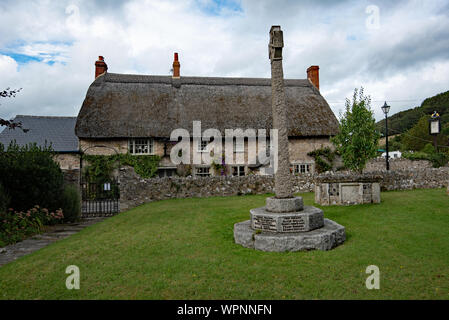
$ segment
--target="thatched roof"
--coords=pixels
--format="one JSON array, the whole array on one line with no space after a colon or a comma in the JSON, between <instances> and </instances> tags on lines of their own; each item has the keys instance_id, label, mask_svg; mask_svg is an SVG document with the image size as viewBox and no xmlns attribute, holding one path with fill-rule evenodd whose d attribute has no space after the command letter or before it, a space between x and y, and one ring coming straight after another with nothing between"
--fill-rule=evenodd
<instances>
[{"instance_id":1,"label":"thatched roof","mask_svg":"<svg viewBox=\"0 0 449 320\"><path fill-rule=\"evenodd\" d=\"M169 137L173 129L182 128L192 131L192 122L200 119L202 130L215 127L224 134L224 130L237 128L270 129L272 125L271 94L271 79L248 78L183 77L173 80L171 76L149 76L106 73L97 78L90 86L78 116L75 131L78 138ZM289 113L289 136L323 136L336 135L338 128L338 121L325 100L314 86L307 80L285 80L285 90Z\"/></svg>"}]
</instances>

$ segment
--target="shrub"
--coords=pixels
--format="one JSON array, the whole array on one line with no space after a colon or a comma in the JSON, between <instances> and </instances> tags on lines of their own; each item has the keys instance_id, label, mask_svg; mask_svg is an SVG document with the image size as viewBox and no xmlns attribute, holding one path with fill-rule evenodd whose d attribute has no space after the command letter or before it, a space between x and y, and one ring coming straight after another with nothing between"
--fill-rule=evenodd
<instances>
[{"instance_id":1,"label":"shrub","mask_svg":"<svg viewBox=\"0 0 449 320\"><path fill-rule=\"evenodd\" d=\"M0 246L14 243L22 240L28 236L33 234L40 233L43 229L43 225L52 225L61 221L64 217L62 210L56 210L56 212L50 212L46 209L36 205L31 209L25 212L21 211L15 211L11 208L4 212L0 212Z\"/></svg>"},{"instance_id":2,"label":"shrub","mask_svg":"<svg viewBox=\"0 0 449 320\"><path fill-rule=\"evenodd\" d=\"M434 146L430 143L427 143L421 151L421 152L429 154L431 154L435 152Z\"/></svg>"},{"instance_id":3,"label":"shrub","mask_svg":"<svg viewBox=\"0 0 449 320\"><path fill-rule=\"evenodd\" d=\"M81 202L80 195L78 190L75 186L71 185L67 185L64 189L61 206L63 210L64 214L64 221L72 222L80 219L81 215L81 208L80 204Z\"/></svg>"},{"instance_id":4,"label":"shrub","mask_svg":"<svg viewBox=\"0 0 449 320\"><path fill-rule=\"evenodd\" d=\"M10 199L9 195L8 194L2 184L0 184L0 212L5 212L8 207L9 207Z\"/></svg>"},{"instance_id":5,"label":"shrub","mask_svg":"<svg viewBox=\"0 0 449 320\"><path fill-rule=\"evenodd\" d=\"M6 150L2 144L0 144L0 182L11 197L9 206L21 211L26 210L37 204L50 210L54 211L59 208L63 189L63 175L58 164L53 159L53 153L50 147L39 147L35 144L20 147L13 141Z\"/></svg>"},{"instance_id":6,"label":"shrub","mask_svg":"<svg viewBox=\"0 0 449 320\"><path fill-rule=\"evenodd\" d=\"M432 153L429 158L433 165L433 167L438 168L447 165L449 161L449 157L447 154L443 153Z\"/></svg>"}]
</instances>

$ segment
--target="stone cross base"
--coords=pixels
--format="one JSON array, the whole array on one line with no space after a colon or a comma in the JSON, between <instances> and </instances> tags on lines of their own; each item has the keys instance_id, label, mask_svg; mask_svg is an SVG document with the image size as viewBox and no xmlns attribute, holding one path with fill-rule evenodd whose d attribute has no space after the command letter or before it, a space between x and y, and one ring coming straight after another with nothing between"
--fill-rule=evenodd
<instances>
[{"instance_id":1,"label":"stone cross base","mask_svg":"<svg viewBox=\"0 0 449 320\"><path fill-rule=\"evenodd\" d=\"M322 210L312 206L304 206L303 201L301 197L295 197L283 199L272 197L266 199L266 206L250 210L251 220L245 221L234 225L234 234L235 242L245 247L265 251L294 251L318 249L319 250L330 250L345 241L345 227L325 218Z\"/></svg>"},{"instance_id":2,"label":"stone cross base","mask_svg":"<svg viewBox=\"0 0 449 320\"><path fill-rule=\"evenodd\" d=\"M270 232L290 233L293 232L307 232L324 226L324 215L322 210L311 206L306 206L302 211L294 212L277 213L269 212L265 207L253 209L250 210L251 222L251 227L255 230Z\"/></svg>"},{"instance_id":3,"label":"stone cross base","mask_svg":"<svg viewBox=\"0 0 449 320\"><path fill-rule=\"evenodd\" d=\"M238 223L234 225L234 234L235 242L244 247L263 251L276 252L294 251L315 250L330 250L341 244L345 241L345 228L333 221L328 219L324 219L324 227L307 232L291 233L277 233L265 232L259 233L252 229L250 220Z\"/></svg>"}]
</instances>

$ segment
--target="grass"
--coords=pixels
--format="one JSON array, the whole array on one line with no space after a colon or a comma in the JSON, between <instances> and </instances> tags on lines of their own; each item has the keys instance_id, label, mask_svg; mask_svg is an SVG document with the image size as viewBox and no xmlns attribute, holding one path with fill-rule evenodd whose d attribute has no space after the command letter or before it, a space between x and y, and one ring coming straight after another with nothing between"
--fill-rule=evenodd
<instances>
[{"instance_id":1,"label":"grass","mask_svg":"<svg viewBox=\"0 0 449 320\"><path fill-rule=\"evenodd\" d=\"M324 207L325 216L345 226L347 231L347 240L344 245L327 252L316 251L289 253L267 253L244 248L233 243L233 224L249 218L249 209L264 205L266 195L167 200L144 205L87 228L76 234L0 268L0 299L449 299L449 198L443 189L382 192L382 204L344 207ZM78 265L81 275L81 290L67 290L65 268L70 265ZM380 290L366 290L366 267L374 264L380 268ZM313 193L302 194L306 204L313 204Z\"/></svg>"}]
</instances>

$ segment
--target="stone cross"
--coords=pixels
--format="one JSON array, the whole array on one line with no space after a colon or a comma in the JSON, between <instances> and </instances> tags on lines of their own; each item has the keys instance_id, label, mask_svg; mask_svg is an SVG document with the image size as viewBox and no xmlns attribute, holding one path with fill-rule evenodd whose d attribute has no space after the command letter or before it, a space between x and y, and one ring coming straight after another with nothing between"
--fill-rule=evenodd
<instances>
[{"instance_id":1,"label":"stone cross","mask_svg":"<svg viewBox=\"0 0 449 320\"><path fill-rule=\"evenodd\" d=\"M293 198L292 185L292 179L290 171L288 136L288 121L287 108L285 100L284 80L282 62L283 35L280 26L272 26L270 30L269 55L271 63L271 74L272 104L273 128L278 130L278 161L277 170L275 174L275 192L276 198Z\"/></svg>"}]
</instances>

